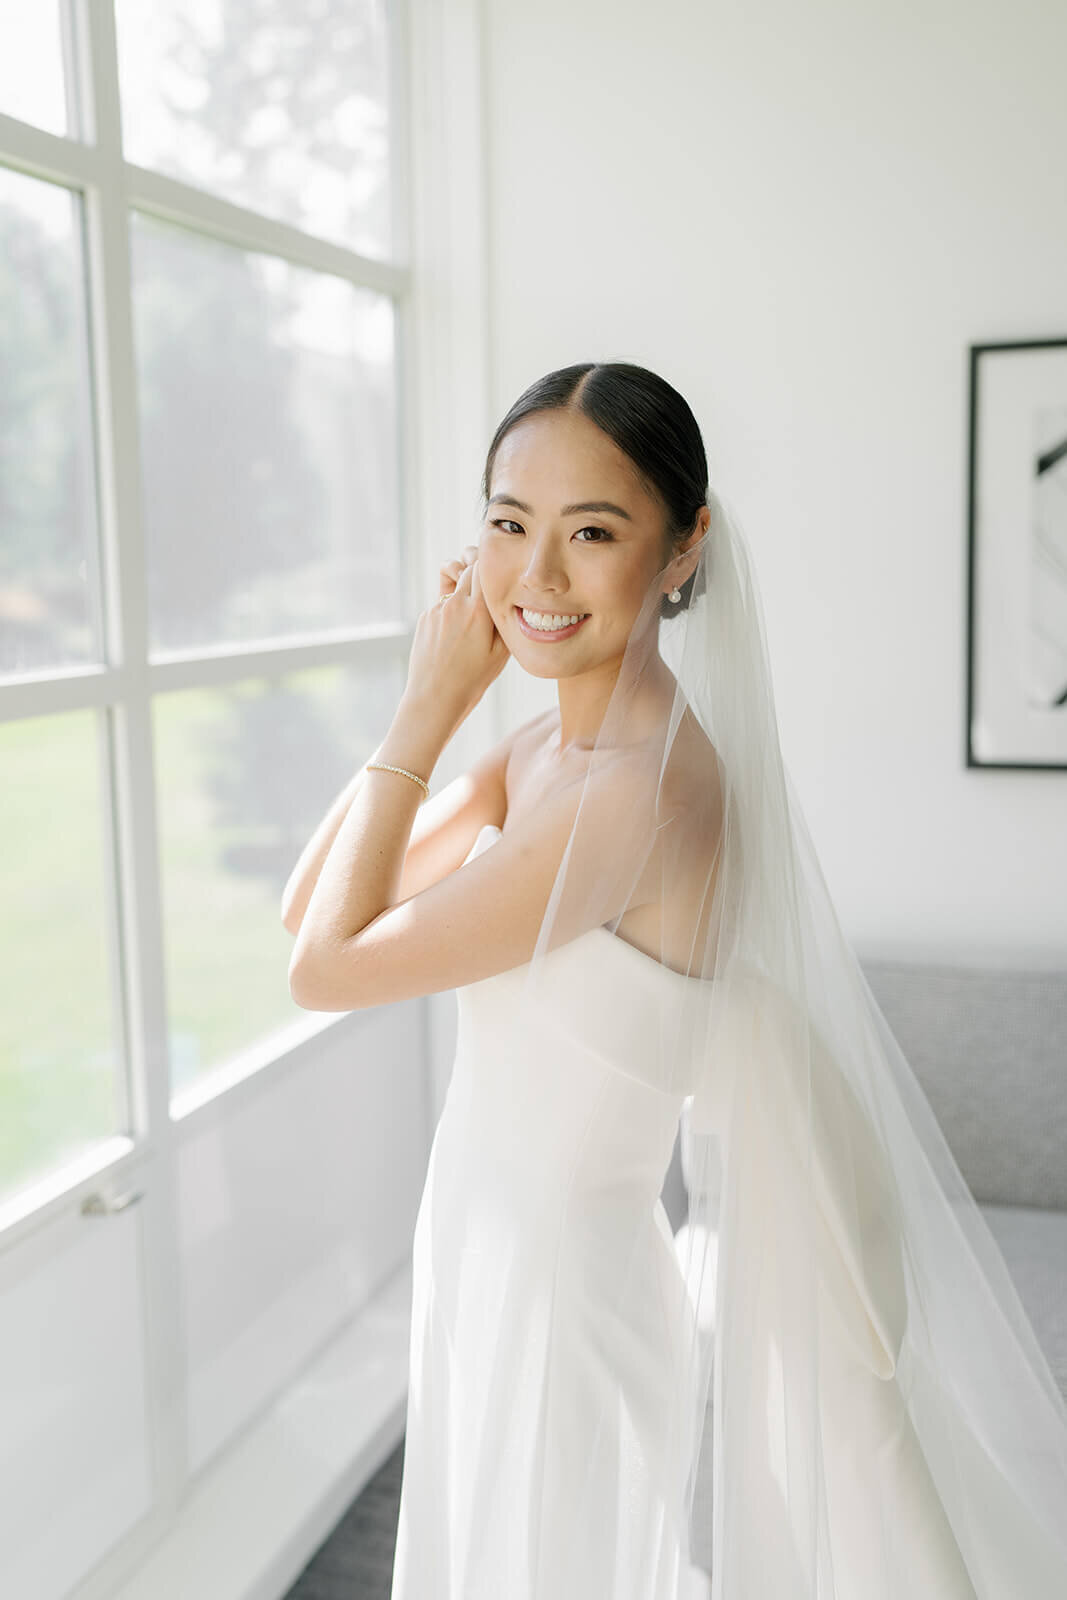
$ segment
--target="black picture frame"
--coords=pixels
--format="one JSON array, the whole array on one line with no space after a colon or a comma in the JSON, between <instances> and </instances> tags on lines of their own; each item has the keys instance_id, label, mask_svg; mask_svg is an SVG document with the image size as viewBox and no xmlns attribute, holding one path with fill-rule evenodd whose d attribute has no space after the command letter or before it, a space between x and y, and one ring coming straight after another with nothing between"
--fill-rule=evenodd
<instances>
[{"instance_id":1,"label":"black picture frame","mask_svg":"<svg viewBox=\"0 0 1067 1600\"><path fill-rule=\"evenodd\" d=\"M1067 337L970 344L967 512L967 584L965 766L1032 771L1067 771Z\"/></svg>"}]
</instances>

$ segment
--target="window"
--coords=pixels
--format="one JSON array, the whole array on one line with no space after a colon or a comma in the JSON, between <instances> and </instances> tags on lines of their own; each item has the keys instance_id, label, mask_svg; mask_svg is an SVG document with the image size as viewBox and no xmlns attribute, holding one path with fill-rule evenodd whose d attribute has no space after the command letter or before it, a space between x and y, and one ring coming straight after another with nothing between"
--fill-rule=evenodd
<instances>
[{"instance_id":1,"label":"window","mask_svg":"<svg viewBox=\"0 0 1067 1600\"><path fill-rule=\"evenodd\" d=\"M289 999L280 893L311 827L382 736L403 684L413 615L404 537L406 238L393 43L387 1L124 0L32 6L0 0L0 772L0 893L0 1206L96 1150L152 1136L153 1105L179 1116L320 1026Z\"/></svg>"}]
</instances>

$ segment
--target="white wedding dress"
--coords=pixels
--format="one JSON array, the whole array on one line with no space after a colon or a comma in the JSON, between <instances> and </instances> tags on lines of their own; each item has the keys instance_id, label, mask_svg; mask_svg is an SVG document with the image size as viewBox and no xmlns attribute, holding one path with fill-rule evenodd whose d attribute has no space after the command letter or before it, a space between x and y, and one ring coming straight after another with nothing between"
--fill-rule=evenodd
<instances>
[{"instance_id":1,"label":"white wedding dress","mask_svg":"<svg viewBox=\"0 0 1067 1600\"><path fill-rule=\"evenodd\" d=\"M695 1316L661 1197L684 1099L642 1076L661 1055L640 1032L643 1001L652 1028L663 1013L663 987L694 983L603 928L595 928L543 957L558 1047L545 1054L534 1031L517 1042L514 1021L525 966L458 988L458 1035L454 1069L433 1143L414 1236L410 1379L403 1477L391 1600L677 1600L706 1591L690 1564L678 1463L689 1459L695 1408L678 1381ZM828 1319L822 1373L836 1600L883 1592L888 1562L905 1592L927 1600L974 1600L971 1587L895 1388L849 1362L846 1343L835 1344ZM493 844L501 830L483 827L469 855ZM881 1522L887 1504L899 1512L890 1528Z\"/></svg>"},{"instance_id":2,"label":"white wedding dress","mask_svg":"<svg viewBox=\"0 0 1067 1600\"><path fill-rule=\"evenodd\" d=\"M568 1010L573 1054L543 1056L535 1036L521 1053L499 1047L510 1032L522 967L458 988L458 1033L454 1068L433 1143L414 1236L412 1320L407 1428L392 1600L581 1600L616 1595L619 1568L632 1574L633 1600L676 1600L681 1562L679 1515L683 1485L665 1483L657 1467L678 1455L667 1430L685 1417L673 1391L676 1343L691 1312L660 1193L672 1154L682 1100L640 1080L641 1040L619 1038L612 1014L619 986L690 981L600 927L549 954L558 974L552 1000ZM618 1259L635 1262L622 1304L617 1279ZM493 843L500 829L483 827L470 855ZM598 1284L610 1295L607 1320Z\"/></svg>"}]
</instances>

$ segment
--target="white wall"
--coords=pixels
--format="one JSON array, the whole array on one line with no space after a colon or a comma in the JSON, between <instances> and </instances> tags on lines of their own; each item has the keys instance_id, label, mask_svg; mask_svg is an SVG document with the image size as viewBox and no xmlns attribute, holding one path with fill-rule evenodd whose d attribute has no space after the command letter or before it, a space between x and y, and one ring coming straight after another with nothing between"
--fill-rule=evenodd
<instances>
[{"instance_id":1,"label":"white wall","mask_svg":"<svg viewBox=\"0 0 1067 1600\"><path fill-rule=\"evenodd\" d=\"M1067 335L1067 189L1060 170L1067 141L1067 8L1053 0L768 1L757 8L698 0L484 0L493 421L542 372L582 359L627 359L654 367L686 394L703 428L714 482L739 513L755 552L774 672L783 748L844 927L861 954L1067 959L1067 775L967 770L964 766L967 344L971 341ZM511 664L502 676L510 723L552 702Z\"/></svg>"}]
</instances>

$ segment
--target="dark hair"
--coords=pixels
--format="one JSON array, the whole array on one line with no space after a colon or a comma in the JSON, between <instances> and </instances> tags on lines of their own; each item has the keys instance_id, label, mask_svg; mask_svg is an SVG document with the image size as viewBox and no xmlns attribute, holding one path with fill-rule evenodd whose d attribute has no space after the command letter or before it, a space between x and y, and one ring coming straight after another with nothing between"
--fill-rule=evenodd
<instances>
[{"instance_id":1,"label":"dark hair","mask_svg":"<svg viewBox=\"0 0 1067 1600\"><path fill-rule=\"evenodd\" d=\"M665 560L669 559L671 545L680 544L691 533L701 508L707 504L708 472L705 449L698 424L685 398L658 374L638 365L620 362L595 363L589 362L554 370L530 385L517 399L498 426L489 447L481 485L483 503L487 503L495 458L501 441L520 420L541 411L572 409L589 418L630 458L648 489L662 502L665 512ZM697 570L680 587L682 600L672 604L664 597L658 614L665 618L675 616L688 607Z\"/></svg>"}]
</instances>

